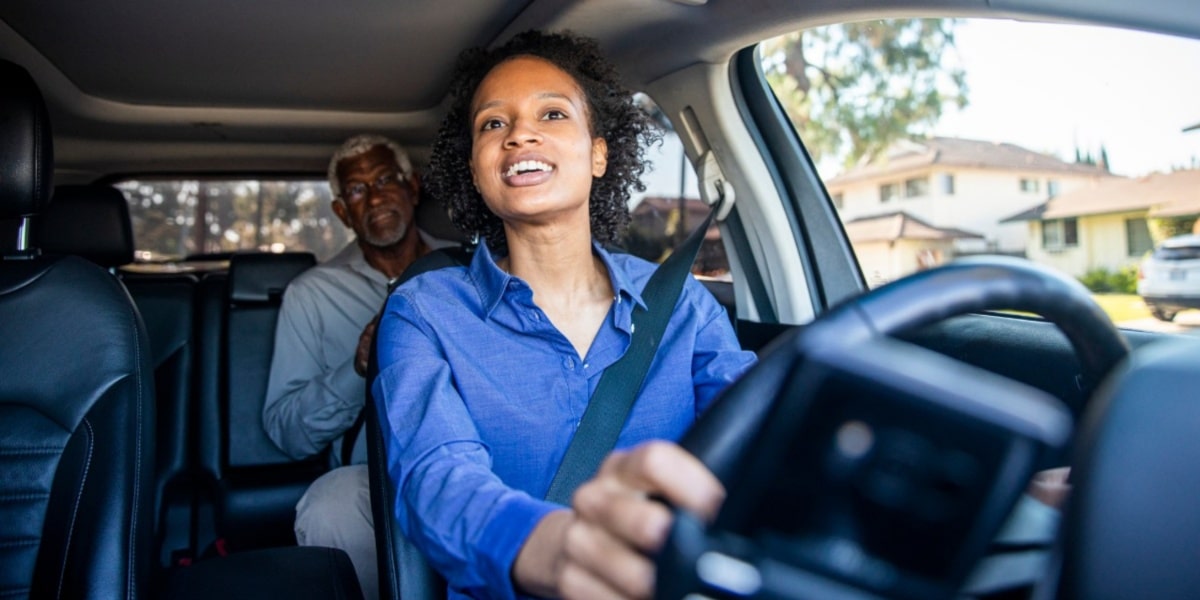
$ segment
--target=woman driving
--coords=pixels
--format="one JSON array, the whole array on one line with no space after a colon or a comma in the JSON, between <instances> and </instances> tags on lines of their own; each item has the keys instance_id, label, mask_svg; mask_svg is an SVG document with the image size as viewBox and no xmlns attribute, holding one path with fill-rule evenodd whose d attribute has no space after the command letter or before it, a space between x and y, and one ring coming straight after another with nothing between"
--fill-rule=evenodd
<instances>
[{"instance_id":1,"label":"woman driving","mask_svg":"<svg viewBox=\"0 0 1200 600\"><path fill-rule=\"evenodd\" d=\"M672 444L719 393L753 364L754 354L741 350L724 309L700 283L688 276L645 381L611 454L594 477L578 489L569 508L543 499L602 373L626 352L635 334L630 317L656 264L606 249L630 222L628 201L644 168L643 147L657 135L594 42L571 34L527 32L496 49L464 52L455 71L451 105L434 146L426 182L430 193L446 202L456 226L482 240L469 265L424 272L401 286L390 296L377 333L380 374L374 383L400 528L449 582L451 596L650 597L655 582L649 553L662 545L670 524L670 511L653 496L704 515L713 515L725 495L719 483L696 459Z\"/></svg>"}]
</instances>

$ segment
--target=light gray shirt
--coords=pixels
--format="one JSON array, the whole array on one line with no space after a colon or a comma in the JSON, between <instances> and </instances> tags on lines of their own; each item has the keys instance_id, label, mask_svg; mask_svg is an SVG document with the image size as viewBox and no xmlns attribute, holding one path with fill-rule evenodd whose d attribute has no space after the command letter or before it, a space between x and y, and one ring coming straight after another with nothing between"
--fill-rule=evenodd
<instances>
[{"instance_id":1,"label":"light gray shirt","mask_svg":"<svg viewBox=\"0 0 1200 600\"><path fill-rule=\"evenodd\" d=\"M353 241L331 259L300 274L286 287L277 323L274 350L263 414L264 427L268 435L283 452L297 460L317 453L336 440L354 423L365 402L365 381L354 369L355 354L362 330L382 308L389 280L367 263L357 242ZM360 436L354 452L354 462L365 462L364 436ZM340 455L340 447L335 449L335 462Z\"/></svg>"}]
</instances>

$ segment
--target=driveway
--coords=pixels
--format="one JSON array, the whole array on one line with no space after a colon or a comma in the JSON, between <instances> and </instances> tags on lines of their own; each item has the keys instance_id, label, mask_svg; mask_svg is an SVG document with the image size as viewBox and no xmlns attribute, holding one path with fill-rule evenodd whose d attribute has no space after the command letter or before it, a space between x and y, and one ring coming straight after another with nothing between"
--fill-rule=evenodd
<instances>
[{"instance_id":1,"label":"driveway","mask_svg":"<svg viewBox=\"0 0 1200 600\"><path fill-rule=\"evenodd\" d=\"M1117 324L1120 328L1125 328L1146 331L1170 333L1178 333L1200 337L1200 311L1195 310L1180 312L1173 322L1165 322L1152 318L1139 319L1121 322Z\"/></svg>"}]
</instances>

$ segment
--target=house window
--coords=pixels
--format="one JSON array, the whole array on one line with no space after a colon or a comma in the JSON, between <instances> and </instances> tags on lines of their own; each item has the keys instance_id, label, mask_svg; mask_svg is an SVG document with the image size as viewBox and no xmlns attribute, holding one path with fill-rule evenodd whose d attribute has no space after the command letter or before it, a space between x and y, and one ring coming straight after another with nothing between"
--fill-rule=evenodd
<instances>
[{"instance_id":1,"label":"house window","mask_svg":"<svg viewBox=\"0 0 1200 600\"><path fill-rule=\"evenodd\" d=\"M1125 219L1126 239L1128 252L1128 256L1133 257L1139 257L1153 250L1154 243L1151 237L1146 218Z\"/></svg>"},{"instance_id":2,"label":"house window","mask_svg":"<svg viewBox=\"0 0 1200 600\"><path fill-rule=\"evenodd\" d=\"M1050 179L1052 180L1047 180L1047 193L1049 198L1055 198L1059 193L1059 181Z\"/></svg>"},{"instance_id":3,"label":"house window","mask_svg":"<svg viewBox=\"0 0 1200 600\"><path fill-rule=\"evenodd\" d=\"M1044 248L1052 250L1078 246L1078 227L1076 218L1066 218L1064 219L1055 219L1042 221L1042 243Z\"/></svg>"},{"instance_id":4,"label":"house window","mask_svg":"<svg viewBox=\"0 0 1200 600\"><path fill-rule=\"evenodd\" d=\"M840 210L844 208L844 193L837 193L832 196L832 200L834 205L836 209Z\"/></svg>"},{"instance_id":5,"label":"house window","mask_svg":"<svg viewBox=\"0 0 1200 600\"><path fill-rule=\"evenodd\" d=\"M929 191L929 178L913 178L905 181L905 197L920 197L928 195Z\"/></svg>"},{"instance_id":6,"label":"house window","mask_svg":"<svg viewBox=\"0 0 1200 600\"><path fill-rule=\"evenodd\" d=\"M1039 183L1037 179L1021 178L1019 184L1019 188L1022 193L1035 193L1039 191Z\"/></svg>"},{"instance_id":7,"label":"house window","mask_svg":"<svg viewBox=\"0 0 1200 600\"><path fill-rule=\"evenodd\" d=\"M955 179L953 174L942 174L940 178L941 192L944 195L950 196L955 194Z\"/></svg>"},{"instance_id":8,"label":"house window","mask_svg":"<svg viewBox=\"0 0 1200 600\"><path fill-rule=\"evenodd\" d=\"M880 185L880 202L886 203L898 195L898 184L894 183Z\"/></svg>"}]
</instances>

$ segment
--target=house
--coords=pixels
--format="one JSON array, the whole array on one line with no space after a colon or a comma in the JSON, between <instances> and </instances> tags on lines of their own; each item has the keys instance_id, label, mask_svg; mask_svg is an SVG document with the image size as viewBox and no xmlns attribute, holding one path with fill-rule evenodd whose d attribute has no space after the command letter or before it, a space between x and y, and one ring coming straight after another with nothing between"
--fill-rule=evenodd
<instances>
[{"instance_id":1,"label":"house","mask_svg":"<svg viewBox=\"0 0 1200 600\"><path fill-rule=\"evenodd\" d=\"M944 262L955 254L953 246L956 240L982 239L982 235L951 228L938 228L902 211L850 220L844 224L847 237L852 240L855 253L869 285L875 287L904 274L926 269Z\"/></svg>"},{"instance_id":2,"label":"house","mask_svg":"<svg viewBox=\"0 0 1200 600\"><path fill-rule=\"evenodd\" d=\"M1163 227L1164 222L1174 222L1186 230L1197 227L1200 210L1200 170L1192 169L1152 174L1137 178L1109 178L1055 197L1040 205L1007 218L1005 222L1026 224L1029 242L1025 253L1030 259L1078 277L1090 270L1100 268L1112 271L1135 264L1163 237L1176 232Z\"/></svg>"},{"instance_id":3,"label":"house","mask_svg":"<svg viewBox=\"0 0 1200 600\"><path fill-rule=\"evenodd\" d=\"M626 251L651 261L660 262L682 243L685 237L703 222L711 208L698 198L654 196L645 196L631 212L631 224L620 244ZM714 276L726 276L729 272L729 264L718 225L714 220L706 231L692 269L693 273Z\"/></svg>"},{"instance_id":4,"label":"house","mask_svg":"<svg viewBox=\"0 0 1200 600\"><path fill-rule=\"evenodd\" d=\"M925 140L906 140L895 144L879 157L848 170L826 181L826 186L844 223L874 217L903 213L931 227L953 231L968 231L978 235L952 236L951 252L942 256L945 261L960 253L993 253L1024 254L1028 230L1022 223L1002 222L1005 217L1041 205L1049 198L1114 177L1101 166L1072 163L1011 144L934 136ZM860 262L866 274L877 268L894 278L906 273L893 271L891 265L872 265L865 261L869 254L859 251ZM850 239L857 249L860 241L850 234ZM912 264L914 257L901 262Z\"/></svg>"}]
</instances>

